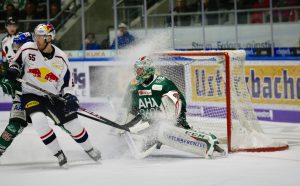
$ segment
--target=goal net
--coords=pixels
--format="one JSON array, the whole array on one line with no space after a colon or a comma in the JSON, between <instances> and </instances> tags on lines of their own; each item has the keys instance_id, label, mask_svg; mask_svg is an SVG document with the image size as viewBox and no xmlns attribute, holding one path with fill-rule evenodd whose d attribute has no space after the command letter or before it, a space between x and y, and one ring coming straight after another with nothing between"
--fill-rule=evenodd
<instances>
[{"instance_id":1,"label":"goal net","mask_svg":"<svg viewBox=\"0 0 300 186\"><path fill-rule=\"evenodd\" d=\"M158 73L165 76L174 82L185 96L187 103L187 108L188 122L196 129L212 133L218 136L221 142L226 142L228 147L228 152L246 151L251 152L276 151L288 149L288 145L284 142L275 140L267 136L263 131L258 120L251 102L251 97L245 79L244 63L245 61L245 51L241 50L234 50L230 51L181 51L163 52L154 56L154 62Z\"/></svg>"}]
</instances>

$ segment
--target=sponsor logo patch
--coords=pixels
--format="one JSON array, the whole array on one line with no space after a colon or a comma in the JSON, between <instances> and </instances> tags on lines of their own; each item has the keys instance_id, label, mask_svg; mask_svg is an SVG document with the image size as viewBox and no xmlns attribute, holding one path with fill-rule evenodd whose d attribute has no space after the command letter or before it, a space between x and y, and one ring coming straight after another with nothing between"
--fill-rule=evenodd
<instances>
[{"instance_id":1,"label":"sponsor logo patch","mask_svg":"<svg viewBox=\"0 0 300 186\"><path fill-rule=\"evenodd\" d=\"M12 139L12 135L6 131L4 131L1 137L6 141L10 141Z\"/></svg>"},{"instance_id":2,"label":"sponsor logo patch","mask_svg":"<svg viewBox=\"0 0 300 186\"><path fill-rule=\"evenodd\" d=\"M162 85L153 85L152 88L152 90L161 91L162 89Z\"/></svg>"},{"instance_id":3,"label":"sponsor logo patch","mask_svg":"<svg viewBox=\"0 0 300 186\"><path fill-rule=\"evenodd\" d=\"M16 133L17 129L12 125L8 125L7 128L9 130L13 133Z\"/></svg>"},{"instance_id":4,"label":"sponsor logo patch","mask_svg":"<svg viewBox=\"0 0 300 186\"><path fill-rule=\"evenodd\" d=\"M25 108L29 108L40 104L39 103L38 101L31 101L29 102L25 105Z\"/></svg>"},{"instance_id":5,"label":"sponsor logo patch","mask_svg":"<svg viewBox=\"0 0 300 186\"><path fill-rule=\"evenodd\" d=\"M64 68L63 64L62 64L58 61L59 62L54 62L52 63L52 67L58 69L59 70L63 70L63 66Z\"/></svg>"},{"instance_id":6,"label":"sponsor logo patch","mask_svg":"<svg viewBox=\"0 0 300 186\"><path fill-rule=\"evenodd\" d=\"M150 90L138 90L138 92L139 96L143 96L152 95L152 91Z\"/></svg>"}]
</instances>

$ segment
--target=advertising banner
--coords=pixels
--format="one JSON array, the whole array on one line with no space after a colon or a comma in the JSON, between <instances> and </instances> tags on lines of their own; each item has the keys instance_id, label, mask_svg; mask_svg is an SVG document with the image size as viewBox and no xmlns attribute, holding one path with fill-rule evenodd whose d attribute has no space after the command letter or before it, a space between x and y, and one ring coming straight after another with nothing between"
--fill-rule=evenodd
<instances>
[{"instance_id":1,"label":"advertising banner","mask_svg":"<svg viewBox=\"0 0 300 186\"><path fill-rule=\"evenodd\" d=\"M231 84L231 90L238 94L242 92L242 89L249 92L251 100L257 114L258 118L262 120L273 121L300 122L300 61L247 61L245 67L245 82L247 86L243 85L243 81L234 79L236 82ZM187 99L191 104L189 108L191 113L203 114L212 107L225 107L225 97L224 76L217 65L192 65L190 69L190 76L185 81L191 81L190 95L187 95ZM232 99L237 99L237 97L233 95ZM235 90L232 86L237 87Z\"/></svg>"},{"instance_id":2,"label":"advertising banner","mask_svg":"<svg viewBox=\"0 0 300 186\"><path fill-rule=\"evenodd\" d=\"M290 105L297 106L300 110L300 64L290 65L252 65L252 64L245 67L246 78L246 82L248 83L249 90L251 94L253 103L262 104Z\"/></svg>"},{"instance_id":3,"label":"advertising banner","mask_svg":"<svg viewBox=\"0 0 300 186\"><path fill-rule=\"evenodd\" d=\"M75 94L80 98L89 97L90 95L90 84L89 79L90 81L89 74L89 64L87 63L72 63L74 81L76 88Z\"/></svg>"}]
</instances>

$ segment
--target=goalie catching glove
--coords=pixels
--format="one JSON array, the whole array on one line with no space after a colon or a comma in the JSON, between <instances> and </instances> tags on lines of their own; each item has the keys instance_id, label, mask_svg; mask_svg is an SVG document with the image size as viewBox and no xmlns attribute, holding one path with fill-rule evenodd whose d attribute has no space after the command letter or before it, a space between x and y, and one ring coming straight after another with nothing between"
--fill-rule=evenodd
<instances>
[{"instance_id":1,"label":"goalie catching glove","mask_svg":"<svg viewBox=\"0 0 300 186\"><path fill-rule=\"evenodd\" d=\"M160 110L166 115L167 119L177 119L179 116L181 112L181 108L182 104L181 100L179 98L179 93L176 91L169 91L169 92L163 95L161 99L162 102L160 106Z\"/></svg>"}]
</instances>

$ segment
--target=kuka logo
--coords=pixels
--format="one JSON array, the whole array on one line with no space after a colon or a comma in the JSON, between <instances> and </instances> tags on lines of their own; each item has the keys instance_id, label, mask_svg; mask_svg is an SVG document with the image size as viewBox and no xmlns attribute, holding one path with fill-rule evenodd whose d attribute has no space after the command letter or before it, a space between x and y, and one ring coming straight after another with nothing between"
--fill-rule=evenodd
<instances>
[{"instance_id":1,"label":"kuka logo","mask_svg":"<svg viewBox=\"0 0 300 186\"><path fill-rule=\"evenodd\" d=\"M28 69L28 73L30 73L39 80L39 81L44 83L50 81L48 82L53 82L53 81L57 82L59 78L52 72L47 68L43 67L41 68L36 68Z\"/></svg>"}]
</instances>

